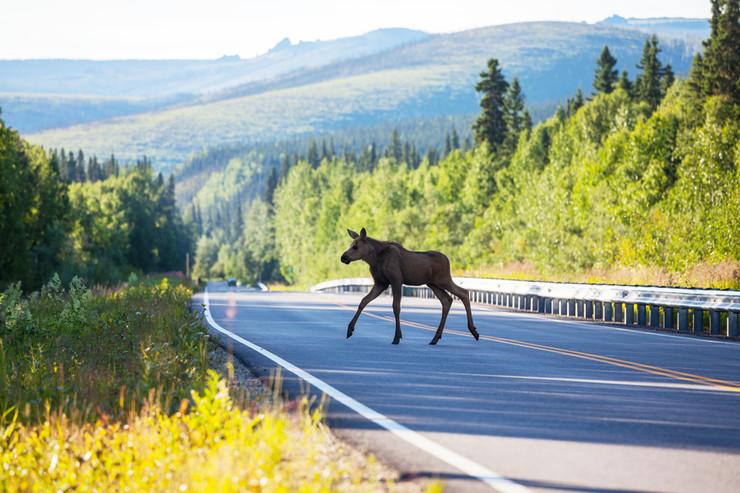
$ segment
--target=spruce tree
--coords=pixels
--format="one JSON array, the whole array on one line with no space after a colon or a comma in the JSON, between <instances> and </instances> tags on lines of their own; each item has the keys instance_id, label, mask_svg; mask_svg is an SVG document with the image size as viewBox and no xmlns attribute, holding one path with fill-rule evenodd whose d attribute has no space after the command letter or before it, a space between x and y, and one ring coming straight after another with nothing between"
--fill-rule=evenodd
<instances>
[{"instance_id":1,"label":"spruce tree","mask_svg":"<svg viewBox=\"0 0 740 493\"><path fill-rule=\"evenodd\" d=\"M459 149L460 147L460 141L459 136L456 130L457 129L453 127L451 135L451 144L453 149Z\"/></svg>"},{"instance_id":2,"label":"spruce tree","mask_svg":"<svg viewBox=\"0 0 740 493\"><path fill-rule=\"evenodd\" d=\"M607 46L605 45L601 52L599 57L597 60L597 67L595 73L593 85L596 91L596 94L603 93L607 94L612 92L616 85L618 77L618 72L615 67L617 62L616 58L612 56Z\"/></svg>"},{"instance_id":3,"label":"spruce tree","mask_svg":"<svg viewBox=\"0 0 740 493\"><path fill-rule=\"evenodd\" d=\"M660 83L662 97L665 97L668 91L675 81L675 77L674 73L670 64L666 64L662 71Z\"/></svg>"},{"instance_id":4,"label":"spruce tree","mask_svg":"<svg viewBox=\"0 0 740 493\"><path fill-rule=\"evenodd\" d=\"M701 66L696 68L701 72L696 74L695 80L701 79L702 96L721 96L736 104L740 104L740 0L712 0L712 13L710 38L704 42L704 54Z\"/></svg>"},{"instance_id":5,"label":"spruce tree","mask_svg":"<svg viewBox=\"0 0 740 493\"><path fill-rule=\"evenodd\" d=\"M402 146L398 130L395 127L392 132L391 137L389 152L391 157L397 162L401 162L402 158Z\"/></svg>"},{"instance_id":6,"label":"spruce tree","mask_svg":"<svg viewBox=\"0 0 740 493\"><path fill-rule=\"evenodd\" d=\"M631 96L633 92L633 85L629 78L627 71L624 69L621 73L618 83L618 87L624 91Z\"/></svg>"},{"instance_id":7,"label":"spruce tree","mask_svg":"<svg viewBox=\"0 0 740 493\"><path fill-rule=\"evenodd\" d=\"M278 184L278 176L276 168L272 166L268 177L264 194L264 201L272 205L275 190Z\"/></svg>"},{"instance_id":8,"label":"spruce tree","mask_svg":"<svg viewBox=\"0 0 740 493\"><path fill-rule=\"evenodd\" d=\"M314 168L318 167L320 163L320 157L318 147L316 141L312 141L309 147L307 158L308 163Z\"/></svg>"},{"instance_id":9,"label":"spruce tree","mask_svg":"<svg viewBox=\"0 0 740 493\"><path fill-rule=\"evenodd\" d=\"M85 165L86 163L84 154L82 150L78 150L77 159L77 181L82 182L86 182L86 172Z\"/></svg>"},{"instance_id":10,"label":"spruce tree","mask_svg":"<svg viewBox=\"0 0 740 493\"><path fill-rule=\"evenodd\" d=\"M290 169L290 161L289 157L286 153L281 160L280 173L279 179L281 182L286 179L287 176Z\"/></svg>"},{"instance_id":11,"label":"spruce tree","mask_svg":"<svg viewBox=\"0 0 740 493\"><path fill-rule=\"evenodd\" d=\"M646 102L653 111L658 105L662 99L661 84L661 79L663 72L658 56L659 50L657 36L653 35L646 40L640 62L637 66L642 72L638 77L635 84L635 89L638 100Z\"/></svg>"},{"instance_id":12,"label":"spruce tree","mask_svg":"<svg viewBox=\"0 0 740 493\"><path fill-rule=\"evenodd\" d=\"M504 119L506 127L506 134L503 147L510 156L515 150L519 139L519 135L524 126L524 100L518 79L514 78L507 91L504 100Z\"/></svg>"},{"instance_id":13,"label":"spruce tree","mask_svg":"<svg viewBox=\"0 0 740 493\"><path fill-rule=\"evenodd\" d=\"M491 58L487 64L487 71L480 72L480 80L474 89L483 95L480 102L481 112L473 127L476 142L481 143L485 141L489 143L492 150L496 151L503 142L506 136L506 123L504 119L504 100L508 86L500 68L498 60Z\"/></svg>"}]
</instances>

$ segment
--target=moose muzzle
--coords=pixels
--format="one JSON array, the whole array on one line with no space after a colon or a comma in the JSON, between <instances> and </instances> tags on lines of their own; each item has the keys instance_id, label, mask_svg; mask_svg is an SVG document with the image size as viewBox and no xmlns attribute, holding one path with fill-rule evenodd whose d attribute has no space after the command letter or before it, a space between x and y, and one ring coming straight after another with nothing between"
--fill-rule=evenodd
<instances>
[{"instance_id":1,"label":"moose muzzle","mask_svg":"<svg viewBox=\"0 0 740 493\"><path fill-rule=\"evenodd\" d=\"M350 260L348 256L349 255L343 254L340 259L342 263L346 264L350 264Z\"/></svg>"}]
</instances>

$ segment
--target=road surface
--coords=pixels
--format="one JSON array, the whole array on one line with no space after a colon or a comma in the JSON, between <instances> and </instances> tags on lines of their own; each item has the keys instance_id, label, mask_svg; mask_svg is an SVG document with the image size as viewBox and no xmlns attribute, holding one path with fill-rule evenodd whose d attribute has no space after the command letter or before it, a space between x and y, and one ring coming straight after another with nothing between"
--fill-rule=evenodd
<instances>
[{"instance_id":1,"label":"road surface","mask_svg":"<svg viewBox=\"0 0 740 493\"><path fill-rule=\"evenodd\" d=\"M234 351L260 374L271 373L280 365L288 392L330 393L327 420L340 436L374 453L408 477L437 477L444 481L449 491L471 491L736 492L740 491L740 343L635 330L475 306L474 315L481 338L477 343L467 332L462 304L454 302L443 338L437 346L428 346L441 314L438 301L405 298L402 303L402 344L391 346L394 331L390 297L381 296L366 308L351 339L345 339L346 327L361 297L353 295L250 292L211 282L207 294L196 295L196 303L207 302L211 329L234 347Z\"/></svg>"}]
</instances>

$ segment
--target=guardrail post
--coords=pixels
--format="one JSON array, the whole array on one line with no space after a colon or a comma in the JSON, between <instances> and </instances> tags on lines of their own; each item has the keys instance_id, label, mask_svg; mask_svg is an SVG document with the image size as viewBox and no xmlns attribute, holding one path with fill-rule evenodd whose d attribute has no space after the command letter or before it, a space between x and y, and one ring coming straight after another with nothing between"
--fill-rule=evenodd
<instances>
[{"instance_id":1,"label":"guardrail post","mask_svg":"<svg viewBox=\"0 0 740 493\"><path fill-rule=\"evenodd\" d=\"M660 311L658 306L650 304L649 307L649 327L654 328L659 328L660 318Z\"/></svg>"},{"instance_id":2,"label":"guardrail post","mask_svg":"<svg viewBox=\"0 0 740 493\"><path fill-rule=\"evenodd\" d=\"M634 325L634 304L630 303L628 303L624 306L626 306L625 317L625 325L631 326Z\"/></svg>"},{"instance_id":3,"label":"guardrail post","mask_svg":"<svg viewBox=\"0 0 740 493\"><path fill-rule=\"evenodd\" d=\"M606 322L611 322L613 319L613 307L612 302L604 302L603 308L604 310L603 320Z\"/></svg>"},{"instance_id":4,"label":"guardrail post","mask_svg":"<svg viewBox=\"0 0 740 493\"><path fill-rule=\"evenodd\" d=\"M710 333L713 335L720 335L720 325L721 315L719 311L715 310L710 310Z\"/></svg>"},{"instance_id":5,"label":"guardrail post","mask_svg":"<svg viewBox=\"0 0 740 493\"><path fill-rule=\"evenodd\" d=\"M693 309L693 332L697 334L703 333L704 318L703 315L704 314L703 310L697 309Z\"/></svg>"},{"instance_id":6,"label":"guardrail post","mask_svg":"<svg viewBox=\"0 0 740 493\"><path fill-rule=\"evenodd\" d=\"M594 304L592 300L588 300L584 302L585 304L585 316L588 320L593 318L593 310Z\"/></svg>"},{"instance_id":7,"label":"guardrail post","mask_svg":"<svg viewBox=\"0 0 740 493\"><path fill-rule=\"evenodd\" d=\"M675 311L673 307L669 307L665 306L667 307L663 307L663 328L672 330L675 329Z\"/></svg>"},{"instance_id":8,"label":"guardrail post","mask_svg":"<svg viewBox=\"0 0 740 493\"><path fill-rule=\"evenodd\" d=\"M597 301L594 301L594 311L593 318L596 320L603 320L603 302L599 300L595 300Z\"/></svg>"},{"instance_id":9,"label":"guardrail post","mask_svg":"<svg viewBox=\"0 0 740 493\"><path fill-rule=\"evenodd\" d=\"M637 307L637 325L641 327L647 326L646 325L646 305L642 304L638 304Z\"/></svg>"},{"instance_id":10,"label":"guardrail post","mask_svg":"<svg viewBox=\"0 0 740 493\"><path fill-rule=\"evenodd\" d=\"M576 304L575 300L568 300L567 305L567 316L572 317L576 316L575 310L575 306Z\"/></svg>"},{"instance_id":11,"label":"guardrail post","mask_svg":"<svg viewBox=\"0 0 740 493\"><path fill-rule=\"evenodd\" d=\"M730 337L738 337L740 329L738 326L738 313L730 311L729 310L727 320L727 335Z\"/></svg>"},{"instance_id":12,"label":"guardrail post","mask_svg":"<svg viewBox=\"0 0 740 493\"><path fill-rule=\"evenodd\" d=\"M678 312L678 330L681 332L688 332L689 328L688 319L688 309L679 307Z\"/></svg>"},{"instance_id":13,"label":"guardrail post","mask_svg":"<svg viewBox=\"0 0 740 493\"><path fill-rule=\"evenodd\" d=\"M614 322L621 323L623 322L624 316L624 311L622 302L615 302L614 305Z\"/></svg>"}]
</instances>

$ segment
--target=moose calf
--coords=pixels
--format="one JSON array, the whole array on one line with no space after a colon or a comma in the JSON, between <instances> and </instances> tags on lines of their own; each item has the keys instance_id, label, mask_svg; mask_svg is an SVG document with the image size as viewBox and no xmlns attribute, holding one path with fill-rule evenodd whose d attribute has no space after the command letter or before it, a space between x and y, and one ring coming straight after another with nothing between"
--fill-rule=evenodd
<instances>
[{"instance_id":1,"label":"moose calf","mask_svg":"<svg viewBox=\"0 0 740 493\"><path fill-rule=\"evenodd\" d=\"M439 326L429 344L434 345L440 340L452 301L448 291L461 299L465 307L468 329L475 339L480 339L473 321L468 292L454 283L451 276L449 259L442 253L434 251L409 251L397 242L375 240L367 236L365 228L361 228L360 234L348 229L348 233L353 240L351 246L341 255L341 261L346 264L362 259L369 265L374 284L371 290L361 301L358 308L347 329L347 338L352 336L356 322L366 305L391 286L393 297L393 310L395 318L395 335L392 343L397 345L402 337L400 326L400 304L403 284L416 286L426 284L434 293L442 304L442 314Z\"/></svg>"}]
</instances>

